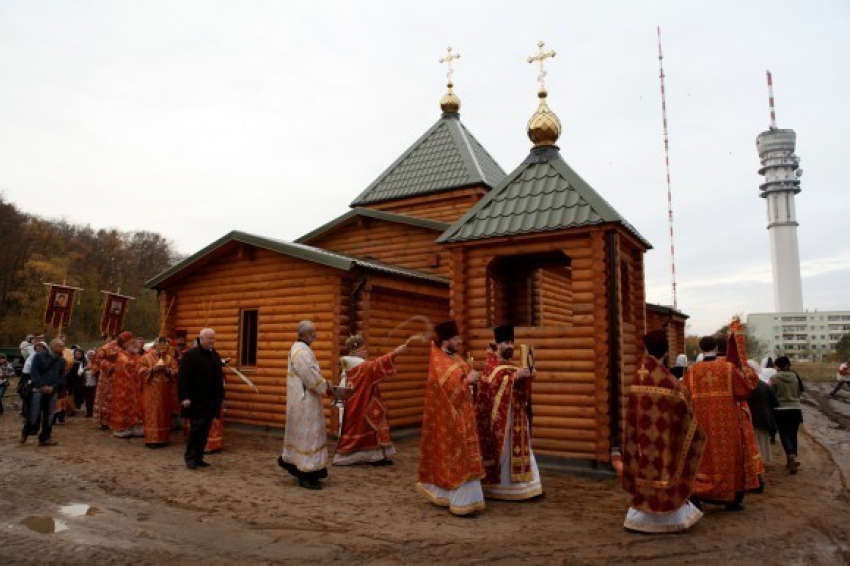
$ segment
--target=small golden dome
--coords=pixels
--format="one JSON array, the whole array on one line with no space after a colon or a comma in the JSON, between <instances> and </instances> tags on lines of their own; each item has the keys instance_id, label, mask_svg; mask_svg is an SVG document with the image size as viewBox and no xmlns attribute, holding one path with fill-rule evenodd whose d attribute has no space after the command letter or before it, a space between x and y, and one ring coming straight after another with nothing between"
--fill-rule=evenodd
<instances>
[{"instance_id":1,"label":"small golden dome","mask_svg":"<svg viewBox=\"0 0 850 566\"><path fill-rule=\"evenodd\" d=\"M459 98L453 91L453 84L448 82L448 91L442 98L440 102L440 107L444 113L458 113L461 103Z\"/></svg>"},{"instance_id":2,"label":"small golden dome","mask_svg":"<svg viewBox=\"0 0 850 566\"><path fill-rule=\"evenodd\" d=\"M538 94L540 101L538 108L531 118L528 123L527 130L529 138L533 143L535 147L555 145L561 133L561 125L559 119L549 108L546 102L547 91L541 90Z\"/></svg>"}]
</instances>

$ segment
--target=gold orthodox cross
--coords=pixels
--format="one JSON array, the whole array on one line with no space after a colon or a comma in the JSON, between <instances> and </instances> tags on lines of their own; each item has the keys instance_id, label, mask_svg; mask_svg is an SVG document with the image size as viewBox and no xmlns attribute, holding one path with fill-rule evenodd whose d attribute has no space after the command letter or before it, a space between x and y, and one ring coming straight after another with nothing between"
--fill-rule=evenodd
<instances>
[{"instance_id":1,"label":"gold orthodox cross","mask_svg":"<svg viewBox=\"0 0 850 566\"><path fill-rule=\"evenodd\" d=\"M459 59L461 56L459 53L455 54L452 53L452 47L449 46L447 49L447 56L439 59L439 63L447 63L447 77L449 85L453 84L452 83L452 78L453 72L452 65L452 61Z\"/></svg>"},{"instance_id":2,"label":"gold orthodox cross","mask_svg":"<svg viewBox=\"0 0 850 566\"><path fill-rule=\"evenodd\" d=\"M540 72L538 76L539 87L541 92L545 91L544 80L547 74L544 69L544 63L545 59L555 57L556 53L554 50L548 51L549 52L544 51L544 42L540 41L538 44L539 51L537 55L528 57L527 62L531 64L538 62L540 66Z\"/></svg>"}]
</instances>

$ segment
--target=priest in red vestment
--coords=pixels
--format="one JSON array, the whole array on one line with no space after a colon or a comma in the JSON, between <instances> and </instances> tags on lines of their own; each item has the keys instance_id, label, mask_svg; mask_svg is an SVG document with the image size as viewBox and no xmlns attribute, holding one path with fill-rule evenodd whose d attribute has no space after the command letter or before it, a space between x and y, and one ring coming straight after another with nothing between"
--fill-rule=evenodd
<instances>
[{"instance_id":1,"label":"priest in red vestment","mask_svg":"<svg viewBox=\"0 0 850 566\"><path fill-rule=\"evenodd\" d=\"M155 448L166 446L169 440L172 422L172 415L176 401L172 396L172 383L177 380L178 364L167 338L160 337L153 348L139 358L137 365L137 371L143 387L144 399L144 436L146 447Z\"/></svg>"},{"instance_id":2,"label":"priest in red vestment","mask_svg":"<svg viewBox=\"0 0 850 566\"><path fill-rule=\"evenodd\" d=\"M130 332L126 331L119 334L115 341L119 347L114 362L110 362L108 369L112 377L112 400L110 416L110 427L116 437L124 438L143 435L142 424L142 415L140 398L141 394L141 382L135 370L135 357L133 353L136 347L134 337Z\"/></svg>"},{"instance_id":3,"label":"priest in red vestment","mask_svg":"<svg viewBox=\"0 0 850 566\"><path fill-rule=\"evenodd\" d=\"M466 364L457 353L460 343L458 327L453 320L435 326L437 339L431 346L429 369L426 385L420 453L418 489L434 504L448 508L455 515L466 515L485 508L484 498L480 480L485 476L476 427L473 402L470 387L479 381L480 375Z\"/></svg>"},{"instance_id":4,"label":"priest in red vestment","mask_svg":"<svg viewBox=\"0 0 850 566\"><path fill-rule=\"evenodd\" d=\"M357 463L370 463L374 465L383 465L392 464L391 457L397 452L391 441L386 408L382 401L379 386L382 381L395 373L394 362L395 357L407 348L404 344L392 351L373 360L368 360L368 350L362 335L353 335L346 340L346 345L349 355L340 358L343 374L341 384L354 388L354 392L340 411L341 431L333 461L333 465L349 465Z\"/></svg>"},{"instance_id":5,"label":"priest in red vestment","mask_svg":"<svg viewBox=\"0 0 850 566\"><path fill-rule=\"evenodd\" d=\"M707 502L726 505L727 510L734 511L743 510L744 492L759 488L758 473L760 459L756 462L750 460L757 456L757 446L749 444L754 437L749 416L742 407L757 384L758 377L752 370L742 371L739 366L717 356L718 342L714 336L704 336L698 344L704 356L702 361L689 367L683 381L689 391L697 420L707 437L704 453L694 485L694 495Z\"/></svg>"},{"instance_id":6,"label":"priest in red vestment","mask_svg":"<svg viewBox=\"0 0 850 566\"><path fill-rule=\"evenodd\" d=\"M623 526L628 530L650 533L669 533L686 531L704 515L689 499L705 445L705 435L699 427L687 398L687 392L681 383L663 364L669 347L665 331L657 330L649 333L643 338L647 353L640 361L636 375L629 389L622 455L623 470L622 483L624 490L633 497Z\"/></svg>"},{"instance_id":7,"label":"priest in red vestment","mask_svg":"<svg viewBox=\"0 0 850 566\"><path fill-rule=\"evenodd\" d=\"M108 430L111 416L113 376L111 371L121 349L115 340L110 340L97 350L92 361L91 371L97 380L94 405L94 416L97 426L102 430Z\"/></svg>"},{"instance_id":8,"label":"priest in red vestment","mask_svg":"<svg viewBox=\"0 0 850 566\"><path fill-rule=\"evenodd\" d=\"M531 433L529 419L532 371L528 368L515 366L511 362L514 352L514 327L507 325L494 328L495 344L488 350L483 376L475 391L475 408L477 427L486 477L483 482L483 490L486 498L505 500L526 500L543 494L539 471L531 447Z\"/></svg>"}]
</instances>

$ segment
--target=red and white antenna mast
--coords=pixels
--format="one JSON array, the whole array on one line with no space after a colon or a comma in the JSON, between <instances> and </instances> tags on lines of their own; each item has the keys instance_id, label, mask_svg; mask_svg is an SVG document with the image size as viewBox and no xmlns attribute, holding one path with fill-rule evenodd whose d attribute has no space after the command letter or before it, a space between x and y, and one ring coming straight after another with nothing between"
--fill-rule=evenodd
<instances>
[{"instance_id":1,"label":"red and white antenna mast","mask_svg":"<svg viewBox=\"0 0 850 566\"><path fill-rule=\"evenodd\" d=\"M772 80L772 76L769 70L766 72L767 76L768 90L769 96L770 118L770 130L776 129L775 109L774 100Z\"/></svg>"},{"instance_id":2,"label":"red and white antenna mast","mask_svg":"<svg viewBox=\"0 0 850 566\"><path fill-rule=\"evenodd\" d=\"M663 58L661 45L660 26L657 27L658 37L658 55L660 71L660 81L662 108L663 128L665 158L668 206L668 217L670 237L670 246L672 289L673 307L677 310L677 291L675 261L673 215L671 182L669 152L669 145L666 110L665 79L663 68Z\"/></svg>"}]
</instances>

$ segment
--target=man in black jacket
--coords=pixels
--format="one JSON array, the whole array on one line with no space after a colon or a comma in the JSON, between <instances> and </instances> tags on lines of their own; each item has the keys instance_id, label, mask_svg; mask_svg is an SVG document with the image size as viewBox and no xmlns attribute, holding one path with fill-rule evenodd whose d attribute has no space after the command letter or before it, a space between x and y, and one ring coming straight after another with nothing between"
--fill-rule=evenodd
<instances>
[{"instance_id":1,"label":"man in black jacket","mask_svg":"<svg viewBox=\"0 0 850 566\"><path fill-rule=\"evenodd\" d=\"M223 365L221 358L213 347L215 343L215 333L213 329L206 328L200 332L196 345L185 353L180 362L178 376L178 391L183 413L190 421L190 428L185 455L185 461L189 470L210 465L203 460L204 452L213 418L218 418L224 398Z\"/></svg>"},{"instance_id":2,"label":"man in black jacket","mask_svg":"<svg viewBox=\"0 0 850 566\"><path fill-rule=\"evenodd\" d=\"M51 423L51 418L55 409L56 397L56 391L65 372L65 361L63 354L65 344L62 340L55 338L50 342L49 351L42 351L35 355L30 371L33 388L33 393L30 403L30 413L24 425L21 435L20 442L25 444L29 435L39 434L39 446L53 446L58 443L51 439L52 428Z\"/></svg>"}]
</instances>

